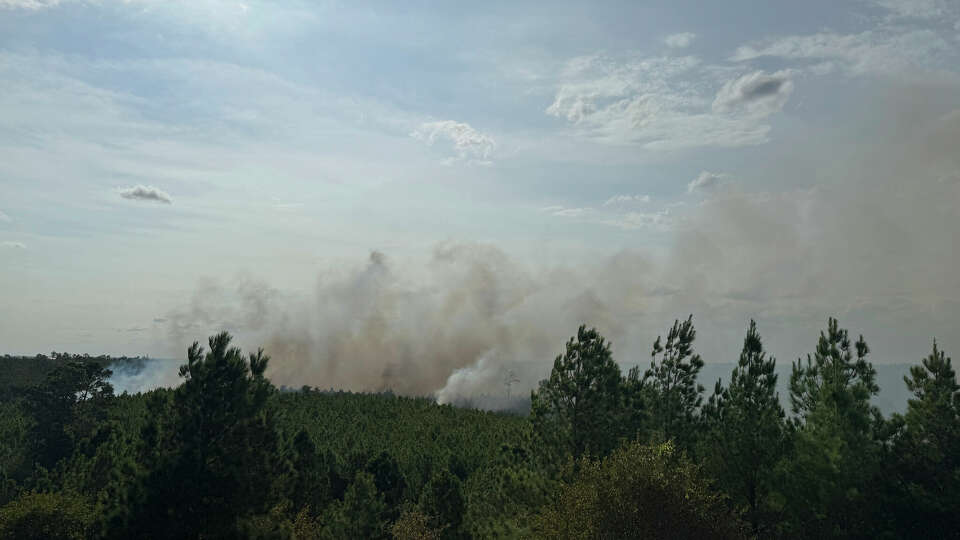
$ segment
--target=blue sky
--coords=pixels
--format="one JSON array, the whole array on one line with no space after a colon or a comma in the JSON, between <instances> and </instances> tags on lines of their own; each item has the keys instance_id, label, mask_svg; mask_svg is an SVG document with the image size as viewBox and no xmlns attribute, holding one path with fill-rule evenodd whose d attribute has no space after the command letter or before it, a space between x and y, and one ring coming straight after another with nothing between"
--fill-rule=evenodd
<instances>
[{"instance_id":1,"label":"blue sky","mask_svg":"<svg viewBox=\"0 0 960 540\"><path fill-rule=\"evenodd\" d=\"M288 334L297 312L326 321L330 282L343 284L368 270L371 250L383 254L396 278L389 286L412 295L455 295L469 271L441 287L436 272L450 246L461 246L505 288L519 274L531 287L491 314L471 307L484 324L533 324L559 340L556 347L482 343L477 350L510 349L517 355L549 357L580 320L607 330L628 354L643 358L648 342L674 318L694 312L707 360L732 360L749 318L756 316L774 352L789 360L810 349L828 314L874 340L877 361L914 361L936 334L949 347L960 322L956 221L960 187L960 3L944 0L535 3L161 1L0 0L0 299L0 344L6 352L68 351L173 355L212 328L228 326L251 342ZM541 320L537 296L594 297L593 307L551 307L567 315ZM245 287L254 282L272 298L268 314L244 324ZM212 289L221 308L197 318ZM474 358L453 363L438 378L480 362Z\"/></svg>"}]
</instances>

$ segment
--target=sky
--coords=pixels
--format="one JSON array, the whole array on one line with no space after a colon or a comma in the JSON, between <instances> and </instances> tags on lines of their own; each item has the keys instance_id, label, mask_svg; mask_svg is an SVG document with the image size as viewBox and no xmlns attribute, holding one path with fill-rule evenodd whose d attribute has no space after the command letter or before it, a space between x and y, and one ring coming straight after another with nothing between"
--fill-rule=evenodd
<instances>
[{"instance_id":1,"label":"sky","mask_svg":"<svg viewBox=\"0 0 960 540\"><path fill-rule=\"evenodd\" d=\"M246 347L262 345L274 354L273 373L280 382L373 389L391 386L409 393L489 391L516 377L527 388L540 379L580 323L599 327L623 367L647 363L650 344L675 319L693 315L706 362L735 362L749 319L756 318L769 352L786 362L812 351L829 315L868 340L876 363L917 362L935 336L948 352L960 349L960 225L960 1L920 0L539 3L95 0L0 0L0 353L60 351L181 357L189 343L226 328Z\"/></svg>"}]
</instances>

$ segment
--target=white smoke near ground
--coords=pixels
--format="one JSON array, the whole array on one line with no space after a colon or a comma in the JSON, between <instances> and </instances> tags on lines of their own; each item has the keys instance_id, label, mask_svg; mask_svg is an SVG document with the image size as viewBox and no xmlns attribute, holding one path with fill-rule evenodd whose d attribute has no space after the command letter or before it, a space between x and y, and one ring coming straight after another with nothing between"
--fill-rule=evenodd
<instances>
[{"instance_id":1,"label":"white smoke near ground","mask_svg":"<svg viewBox=\"0 0 960 540\"><path fill-rule=\"evenodd\" d=\"M179 376L179 366L184 362L180 360L147 358L143 359L113 362L107 367L113 372L108 382L113 386L115 394L134 394L146 392L158 388L165 387L169 388L178 386L182 381Z\"/></svg>"}]
</instances>

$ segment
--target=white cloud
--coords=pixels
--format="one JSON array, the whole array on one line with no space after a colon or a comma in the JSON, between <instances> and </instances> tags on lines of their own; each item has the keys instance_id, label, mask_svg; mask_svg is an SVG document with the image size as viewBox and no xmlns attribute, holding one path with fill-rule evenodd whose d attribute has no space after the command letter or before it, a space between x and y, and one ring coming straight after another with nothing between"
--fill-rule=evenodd
<instances>
[{"instance_id":1,"label":"white cloud","mask_svg":"<svg viewBox=\"0 0 960 540\"><path fill-rule=\"evenodd\" d=\"M152 186L137 185L130 187L117 189L120 196L126 199L160 203L167 204L172 204L172 199L169 194L157 188Z\"/></svg>"},{"instance_id":2,"label":"white cloud","mask_svg":"<svg viewBox=\"0 0 960 540\"><path fill-rule=\"evenodd\" d=\"M651 199L649 195L615 195L604 202L603 206L623 205L637 203L649 203Z\"/></svg>"},{"instance_id":3,"label":"white cloud","mask_svg":"<svg viewBox=\"0 0 960 540\"><path fill-rule=\"evenodd\" d=\"M904 18L923 19L927 20L942 17L948 14L950 10L946 0L873 0L872 3L889 11L891 16Z\"/></svg>"},{"instance_id":4,"label":"white cloud","mask_svg":"<svg viewBox=\"0 0 960 540\"><path fill-rule=\"evenodd\" d=\"M0 211L0 222L7 223L8 223L12 222L12 218L8 215L2 211Z\"/></svg>"},{"instance_id":5,"label":"white cloud","mask_svg":"<svg viewBox=\"0 0 960 540\"><path fill-rule=\"evenodd\" d=\"M668 46L674 48L685 48L692 44L697 35L689 31L681 33L672 34L664 38L664 43Z\"/></svg>"},{"instance_id":6,"label":"white cloud","mask_svg":"<svg viewBox=\"0 0 960 540\"><path fill-rule=\"evenodd\" d=\"M0 243L0 247L15 249L24 249L27 247L24 243L16 241L4 241Z\"/></svg>"},{"instance_id":7,"label":"white cloud","mask_svg":"<svg viewBox=\"0 0 960 540\"><path fill-rule=\"evenodd\" d=\"M555 205L541 208L540 211L556 217L582 217L592 211L592 208L586 207L569 208L563 206Z\"/></svg>"},{"instance_id":8,"label":"white cloud","mask_svg":"<svg viewBox=\"0 0 960 540\"><path fill-rule=\"evenodd\" d=\"M756 113L764 108L773 113L789 94L790 84L781 88L780 99L761 100L765 107L750 109L713 110L712 106L717 92L730 77L733 69L721 66L704 65L696 57L624 58L592 56L572 59L561 74L553 103L546 110L547 114L565 119L573 125L577 135L612 144L638 144L647 149L664 150L698 147L734 147L760 144L767 141L770 127L762 121L765 115Z\"/></svg>"},{"instance_id":9,"label":"white cloud","mask_svg":"<svg viewBox=\"0 0 960 540\"><path fill-rule=\"evenodd\" d=\"M771 74L767 74L762 71L757 71L727 82L719 91L713 103L712 107L715 112L725 113L739 111L764 117L781 110L785 104L793 90L793 84L789 77L790 72L785 70Z\"/></svg>"},{"instance_id":10,"label":"white cloud","mask_svg":"<svg viewBox=\"0 0 960 540\"><path fill-rule=\"evenodd\" d=\"M609 225L629 230L638 229L651 229L661 231L671 230L675 224L675 220L668 208L663 210L652 212L629 212L604 220L603 223Z\"/></svg>"},{"instance_id":11,"label":"white cloud","mask_svg":"<svg viewBox=\"0 0 960 540\"><path fill-rule=\"evenodd\" d=\"M0 9L17 9L38 10L45 9L57 6L60 2L60 0L0 0Z\"/></svg>"},{"instance_id":12,"label":"white cloud","mask_svg":"<svg viewBox=\"0 0 960 540\"><path fill-rule=\"evenodd\" d=\"M728 174L705 171L703 171L687 185L687 193L702 192L707 192L715 190L725 179L729 178Z\"/></svg>"},{"instance_id":13,"label":"white cloud","mask_svg":"<svg viewBox=\"0 0 960 540\"><path fill-rule=\"evenodd\" d=\"M442 140L452 143L452 149L456 155L450 162L462 161L471 164L490 164L490 158L497 145L493 138L480 132L468 124L451 120L424 122L409 136L422 141L432 146L437 140Z\"/></svg>"},{"instance_id":14,"label":"white cloud","mask_svg":"<svg viewBox=\"0 0 960 540\"><path fill-rule=\"evenodd\" d=\"M734 61L748 61L768 57L820 63L827 61L854 75L869 74L896 75L919 68L950 67L949 57L956 49L936 32L929 29L908 29L897 27L885 27L854 34L843 34L824 32L808 35L793 35L749 44L739 47L730 59Z\"/></svg>"},{"instance_id":15,"label":"white cloud","mask_svg":"<svg viewBox=\"0 0 960 540\"><path fill-rule=\"evenodd\" d=\"M662 209L646 212L622 209L619 203L615 201L600 208L584 207L567 207L560 205L556 205L540 208L540 212L559 218L574 219L581 223L585 223L615 227L628 230L644 229L658 231L666 231L672 229L677 221L675 217L671 212L671 208L680 205L680 202ZM625 201L630 202L638 201L649 202L649 196L620 196L609 199L614 200L620 198Z\"/></svg>"}]
</instances>

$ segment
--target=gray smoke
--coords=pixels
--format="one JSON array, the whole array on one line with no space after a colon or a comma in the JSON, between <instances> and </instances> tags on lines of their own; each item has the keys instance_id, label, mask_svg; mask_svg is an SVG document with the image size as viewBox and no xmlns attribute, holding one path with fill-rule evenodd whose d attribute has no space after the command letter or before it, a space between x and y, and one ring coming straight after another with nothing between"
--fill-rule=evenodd
<instances>
[{"instance_id":1,"label":"gray smoke","mask_svg":"<svg viewBox=\"0 0 960 540\"><path fill-rule=\"evenodd\" d=\"M272 358L269 375L276 384L370 391L389 390L408 395L433 395L446 403L483 396L523 395L549 373L552 361L580 323L595 326L614 343L614 355L624 368L648 364L649 343L675 319L693 312L698 330L698 348L708 362L734 362L749 318L757 318L768 349L784 364L812 350L828 316L838 316L842 325L867 338L875 363L914 363L925 355L934 336L950 351L960 320L960 236L957 221L960 205L960 176L960 109L948 114L915 114L921 105L910 101L911 115L885 141L866 148L838 149L816 146L806 155L791 155L790 168L774 171L807 188L764 192L740 190L735 182L726 183L679 220L666 257L624 251L599 261L545 268L525 265L492 245L471 243L441 244L423 264L394 264L388 255L374 251L362 266L321 276L310 299L291 297L250 276L231 283L204 282L189 306L168 316L174 343L185 344L222 328L231 330L246 347L263 345ZM817 178L801 177L813 169Z\"/></svg>"},{"instance_id":2,"label":"gray smoke","mask_svg":"<svg viewBox=\"0 0 960 540\"><path fill-rule=\"evenodd\" d=\"M915 362L927 353L934 335L949 348L960 325L960 210L960 184L942 180L960 173L960 113L922 115L923 105L910 101L911 116L898 119L899 130L891 130L884 141L860 149L820 148L806 156L791 156L790 166L776 172L809 188L765 193L739 191L732 183L705 200L676 234L660 282L678 293L670 300L675 312L693 312L702 338L699 347L731 357L738 348L744 322L755 316L766 341L781 360L789 361L810 350L828 315L839 316L841 324L858 333L862 332L872 347L874 362ZM816 171L820 176L815 183L801 177L802 171ZM897 102L890 109L896 111L908 106Z\"/></svg>"},{"instance_id":3,"label":"gray smoke","mask_svg":"<svg viewBox=\"0 0 960 540\"><path fill-rule=\"evenodd\" d=\"M275 384L369 391L391 390L406 395L433 395L445 403L467 396L522 396L542 377L566 340L583 321L596 326L618 346L641 311L646 292L637 277L650 265L638 255L622 253L590 267L535 270L524 267L493 246L482 244L444 244L436 247L422 268L395 268L384 254L373 251L364 265L335 275L323 275L311 300L288 298L263 283L245 277L227 286L210 281L201 285L188 308L168 315L173 342L184 342L186 335L202 336L222 328L230 329L244 344L263 345L272 358L268 374Z\"/></svg>"}]
</instances>

